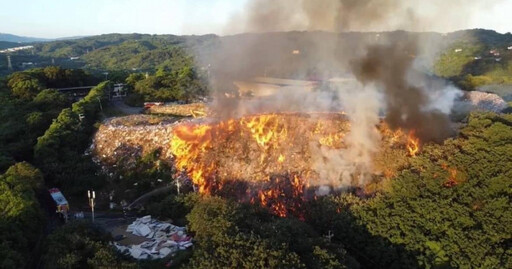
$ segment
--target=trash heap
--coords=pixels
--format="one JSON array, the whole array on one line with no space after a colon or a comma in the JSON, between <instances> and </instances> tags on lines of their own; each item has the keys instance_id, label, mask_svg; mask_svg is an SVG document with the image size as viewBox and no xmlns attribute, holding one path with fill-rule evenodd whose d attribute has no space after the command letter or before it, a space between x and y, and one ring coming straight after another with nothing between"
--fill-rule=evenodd
<instances>
[{"instance_id":1,"label":"trash heap","mask_svg":"<svg viewBox=\"0 0 512 269\"><path fill-rule=\"evenodd\" d=\"M115 247L122 253L130 254L134 259L156 259L163 258L169 255L192 246L191 237L186 235L186 228L173 225L169 223L163 222L153 219L149 215L136 219L133 223L129 225L126 231L138 236L145 237L151 239L138 245L124 246L114 243Z\"/></svg>"},{"instance_id":2,"label":"trash heap","mask_svg":"<svg viewBox=\"0 0 512 269\"><path fill-rule=\"evenodd\" d=\"M106 173L114 167L129 169L133 167L141 157L156 150L160 149L160 154L159 159L168 163L171 156L168 145L172 136L172 128L181 121L175 118L156 117L147 115L132 115L124 117L114 118L105 121L99 128L88 151L92 156L94 161L101 166Z\"/></svg>"},{"instance_id":3,"label":"trash heap","mask_svg":"<svg viewBox=\"0 0 512 269\"><path fill-rule=\"evenodd\" d=\"M492 111L498 113L508 107L508 104L499 95L495 94L476 91L473 91L465 93L465 101L469 102L475 109L481 110Z\"/></svg>"},{"instance_id":4,"label":"trash heap","mask_svg":"<svg viewBox=\"0 0 512 269\"><path fill-rule=\"evenodd\" d=\"M192 103L190 104L177 104L158 106L152 106L146 111L151 114L161 114L178 116L187 117L202 117L208 115L208 110L205 103Z\"/></svg>"}]
</instances>

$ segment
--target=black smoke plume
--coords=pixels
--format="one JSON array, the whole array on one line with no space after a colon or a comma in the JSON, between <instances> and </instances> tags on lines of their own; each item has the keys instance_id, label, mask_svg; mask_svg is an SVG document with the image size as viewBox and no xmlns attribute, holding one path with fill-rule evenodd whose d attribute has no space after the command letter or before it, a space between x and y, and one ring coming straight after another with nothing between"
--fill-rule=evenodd
<instances>
[{"instance_id":1,"label":"black smoke plume","mask_svg":"<svg viewBox=\"0 0 512 269\"><path fill-rule=\"evenodd\" d=\"M434 141L439 142L453 134L448 115L438 110L428 108L430 101L427 91L436 89L427 89L414 85L409 80L411 71L413 72L413 64L417 51L417 43L415 40L398 44L380 45L372 45L368 47L367 54L362 58L352 61L351 65L353 73L362 84L374 83L384 91L384 97L386 104L385 120L393 130L399 128L414 132L422 141ZM435 80L428 83L431 87L436 86Z\"/></svg>"}]
</instances>

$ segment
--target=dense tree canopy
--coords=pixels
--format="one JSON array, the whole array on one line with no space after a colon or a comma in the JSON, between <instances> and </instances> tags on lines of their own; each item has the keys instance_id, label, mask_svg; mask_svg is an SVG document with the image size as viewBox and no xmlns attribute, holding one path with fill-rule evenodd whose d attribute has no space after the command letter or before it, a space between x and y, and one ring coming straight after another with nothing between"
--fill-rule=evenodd
<instances>
[{"instance_id":1,"label":"dense tree canopy","mask_svg":"<svg viewBox=\"0 0 512 269\"><path fill-rule=\"evenodd\" d=\"M198 201L187 218L190 223L190 229L194 232L198 242L192 258L189 265L192 268L303 268L297 255L288 251L285 245L272 246L270 241L260 238L253 234L244 234L239 231L236 223L237 219L236 205L216 197L212 197Z\"/></svg>"},{"instance_id":2,"label":"dense tree canopy","mask_svg":"<svg viewBox=\"0 0 512 269\"><path fill-rule=\"evenodd\" d=\"M34 153L37 163L45 175L47 180L47 184L52 184L67 189L71 194L82 191L89 187L97 186L102 180L95 175L95 166L90 157L82 155L90 142L90 138L94 130L94 125L98 119L101 107L101 103L107 95L110 86L109 82L103 82L91 90L85 98L73 104L71 108L65 108L61 112L42 136L37 139L37 143L34 148Z\"/></svg>"},{"instance_id":3,"label":"dense tree canopy","mask_svg":"<svg viewBox=\"0 0 512 269\"><path fill-rule=\"evenodd\" d=\"M177 70L173 70L168 72L162 69L158 70L156 74L142 79L132 76L127 79L127 83L133 83L134 79L138 79L134 85L133 94L134 94L144 101L189 101L196 97L206 96L205 85L199 79L193 68L189 65Z\"/></svg>"},{"instance_id":4,"label":"dense tree canopy","mask_svg":"<svg viewBox=\"0 0 512 269\"><path fill-rule=\"evenodd\" d=\"M0 175L0 268L22 268L30 265L30 259L41 237L43 230L44 218L36 195L42 191L43 181L42 174L35 168L27 163L17 163L9 168L3 175Z\"/></svg>"},{"instance_id":5,"label":"dense tree canopy","mask_svg":"<svg viewBox=\"0 0 512 269\"><path fill-rule=\"evenodd\" d=\"M80 85L80 83L90 83L95 79L79 70L66 70L55 67L49 67L44 69L37 69L24 72L18 72L8 77L5 83L0 83L0 114L3 120L0 124L0 164L0 170L4 170L15 161L30 161L32 158L32 149L38 136L42 135L61 110L71 104L70 100L64 95L56 91L48 88L55 87L62 87Z\"/></svg>"},{"instance_id":6,"label":"dense tree canopy","mask_svg":"<svg viewBox=\"0 0 512 269\"><path fill-rule=\"evenodd\" d=\"M512 162L512 117L508 115L498 115L490 113L476 113L471 116L467 126L462 129L458 138L448 140L442 145L429 145L424 148L424 152L414 160L410 166L393 179L390 190L367 200L351 196L332 197L315 206L308 220L321 230L334 230L334 238L347 246L349 253L354 255L366 267L412 267L429 268L435 267L456 268L505 268L512 262L511 239L510 227L512 226L511 190Z\"/></svg>"},{"instance_id":7,"label":"dense tree canopy","mask_svg":"<svg viewBox=\"0 0 512 269\"><path fill-rule=\"evenodd\" d=\"M110 238L98 228L86 223L77 222L63 226L52 233L47 239L43 259L46 268L60 268L64 269L77 268L138 268L134 263L123 261L115 251L113 247L109 245Z\"/></svg>"}]
</instances>

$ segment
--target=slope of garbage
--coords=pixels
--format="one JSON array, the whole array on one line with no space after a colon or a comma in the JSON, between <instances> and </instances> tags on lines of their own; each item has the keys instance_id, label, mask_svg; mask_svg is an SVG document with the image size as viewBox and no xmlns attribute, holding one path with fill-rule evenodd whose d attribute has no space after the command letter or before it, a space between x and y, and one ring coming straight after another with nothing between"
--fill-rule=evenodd
<instances>
[{"instance_id":1,"label":"slope of garbage","mask_svg":"<svg viewBox=\"0 0 512 269\"><path fill-rule=\"evenodd\" d=\"M171 154L168 145L170 142L173 127L181 120L171 117L159 117L147 115L133 115L124 117L114 118L105 121L99 128L94 137L90 150L94 158L95 162L108 166L121 166L125 168L129 168L141 157L156 150L160 150L160 159L164 161L170 161Z\"/></svg>"},{"instance_id":2,"label":"slope of garbage","mask_svg":"<svg viewBox=\"0 0 512 269\"><path fill-rule=\"evenodd\" d=\"M189 104L183 104L161 105L150 106L146 112L152 114L161 114L177 116L188 117L199 117L204 116L208 113L206 105L203 103L193 103Z\"/></svg>"},{"instance_id":3,"label":"slope of garbage","mask_svg":"<svg viewBox=\"0 0 512 269\"><path fill-rule=\"evenodd\" d=\"M126 246L115 243L114 244L118 251L124 254L127 254L138 260L147 259L158 259L173 255L179 251L187 249L193 245L191 237L186 235L186 228L173 225L172 223L163 222L153 219L149 215L141 218L137 218L133 223L128 226L126 231L140 237L144 237L148 239L140 244Z\"/></svg>"},{"instance_id":4,"label":"slope of garbage","mask_svg":"<svg viewBox=\"0 0 512 269\"><path fill-rule=\"evenodd\" d=\"M474 108L472 109L491 111L496 112L500 112L509 106L500 96L496 94L477 91L472 91L470 92L466 92L464 96L464 101L470 104Z\"/></svg>"}]
</instances>

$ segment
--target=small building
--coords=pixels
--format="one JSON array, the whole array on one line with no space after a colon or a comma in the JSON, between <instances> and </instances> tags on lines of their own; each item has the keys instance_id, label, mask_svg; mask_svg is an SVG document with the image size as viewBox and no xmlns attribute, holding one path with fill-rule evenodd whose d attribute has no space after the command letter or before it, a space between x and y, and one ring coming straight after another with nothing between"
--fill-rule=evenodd
<instances>
[{"instance_id":1,"label":"small building","mask_svg":"<svg viewBox=\"0 0 512 269\"><path fill-rule=\"evenodd\" d=\"M26 68L31 67L35 64L32 62L22 62L21 66L23 67L21 68Z\"/></svg>"},{"instance_id":2,"label":"small building","mask_svg":"<svg viewBox=\"0 0 512 269\"><path fill-rule=\"evenodd\" d=\"M495 56L500 56L500 52L496 49L492 49L494 50L490 50L489 53Z\"/></svg>"},{"instance_id":3,"label":"small building","mask_svg":"<svg viewBox=\"0 0 512 269\"><path fill-rule=\"evenodd\" d=\"M127 96L127 92L125 88L124 89L124 84L118 83L120 84L114 84L114 86L111 95L112 98L119 98Z\"/></svg>"},{"instance_id":4,"label":"small building","mask_svg":"<svg viewBox=\"0 0 512 269\"><path fill-rule=\"evenodd\" d=\"M242 81L235 81L234 83L238 88L240 96L266 97L274 95L281 91L286 90L291 90L299 88L307 91L311 91L318 86L318 82L316 81L297 80L285 79L266 77L256 77L250 80Z\"/></svg>"},{"instance_id":5,"label":"small building","mask_svg":"<svg viewBox=\"0 0 512 269\"><path fill-rule=\"evenodd\" d=\"M457 53L462 52L462 49L460 48L458 48L454 50L456 54Z\"/></svg>"}]
</instances>

